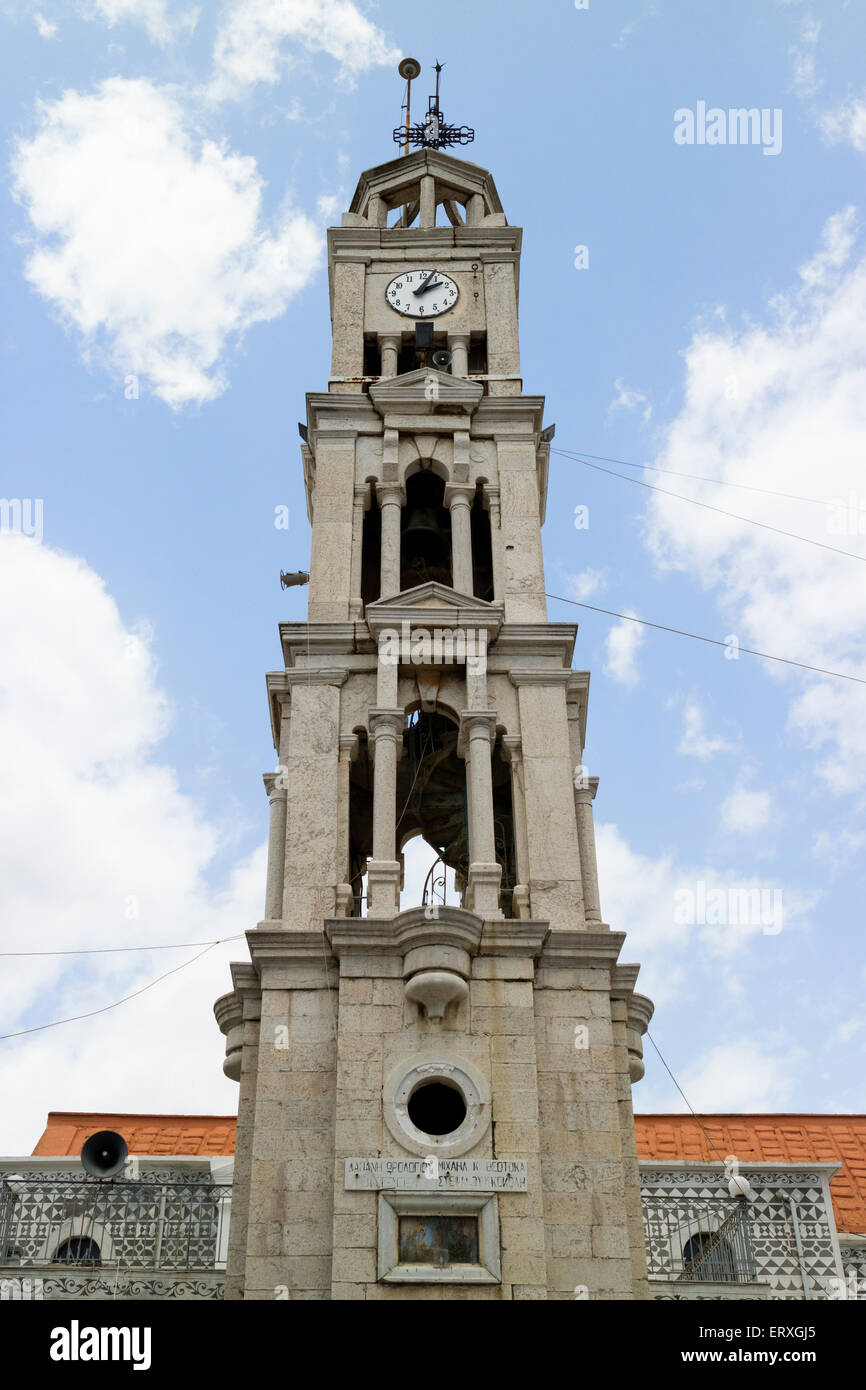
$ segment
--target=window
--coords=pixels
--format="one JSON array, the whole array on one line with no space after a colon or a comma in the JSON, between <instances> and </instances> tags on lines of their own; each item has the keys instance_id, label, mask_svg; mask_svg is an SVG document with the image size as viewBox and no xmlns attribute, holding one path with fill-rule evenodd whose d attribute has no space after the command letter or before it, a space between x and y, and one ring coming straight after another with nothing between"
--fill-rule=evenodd
<instances>
[{"instance_id":1,"label":"window","mask_svg":"<svg viewBox=\"0 0 866 1390\"><path fill-rule=\"evenodd\" d=\"M687 1270L691 1264L690 1277L697 1280L718 1281L728 1282L735 1280L736 1276L734 1257L730 1246L724 1238L718 1239L708 1232L698 1232L687 1241L683 1250L683 1264Z\"/></svg>"},{"instance_id":2,"label":"window","mask_svg":"<svg viewBox=\"0 0 866 1390\"><path fill-rule=\"evenodd\" d=\"M73 1236L61 1242L54 1255L54 1262L59 1263L82 1264L98 1264L101 1259L101 1253L99 1245L93 1239L82 1236Z\"/></svg>"}]
</instances>

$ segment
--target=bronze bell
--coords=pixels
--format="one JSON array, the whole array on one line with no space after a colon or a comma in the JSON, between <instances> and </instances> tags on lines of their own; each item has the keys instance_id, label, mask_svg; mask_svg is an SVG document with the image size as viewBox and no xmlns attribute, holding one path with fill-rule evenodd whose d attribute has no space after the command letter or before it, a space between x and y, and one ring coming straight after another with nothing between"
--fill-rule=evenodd
<instances>
[{"instance_id":1,"label":"bronze bell","mask_svg":"<svg viewBox=\"0 0 866 1390\"><path fill-rule=\"evenodd\" d=\"M430 565L447 564L450 558L450 537L441 525L438 507L419 505L414 508L402 536L404 558L410 565L416 559L422 559Z\"/></svg>"}]
</instances>

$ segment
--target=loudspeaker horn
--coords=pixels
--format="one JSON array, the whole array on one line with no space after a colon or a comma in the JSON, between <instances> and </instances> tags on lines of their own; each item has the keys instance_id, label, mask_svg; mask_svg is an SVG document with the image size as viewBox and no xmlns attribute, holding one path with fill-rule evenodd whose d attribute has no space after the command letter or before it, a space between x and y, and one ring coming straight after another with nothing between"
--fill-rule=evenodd
<instances>
[{"instance_id":1,"label":"loudspeaker horn","mask_svg":"<svg viewBox=\"0 0 866 1390\"><path fill-rule=\"evenodd\" d=\"M399 75L405 79L409 80L413 80L419 76L421 72L421 65L417 60L411 57L406 57L400 63L398 69Z\"/></svg>"},{"instance_id":2,"label":"loudspeaker horn","mask_svg":"<svg viewBox=\"0 0 866 1390\"><path fill-rule=\"evenodd\" d=\"M93 1176L101 1178L111 1178L122 1170L128 1156L128 1147L122 1136L114 1131L106 1130L93 1134L83 1145L80 1156L81 1162L85 1170Z\"/></svg>"}]
</instances>

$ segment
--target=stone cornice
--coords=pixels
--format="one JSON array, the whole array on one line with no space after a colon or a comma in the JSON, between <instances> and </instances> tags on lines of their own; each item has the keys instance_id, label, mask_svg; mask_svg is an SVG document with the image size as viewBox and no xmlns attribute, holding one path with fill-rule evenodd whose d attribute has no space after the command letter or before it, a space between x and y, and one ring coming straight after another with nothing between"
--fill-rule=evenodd
<instances>
[{"instance_id":1,"label":"stone cornice","mask_svg":"<svg viewBox=\"0 0 866 1390\"><path fill-rule=\"evenodd\" d=\"M495 654L508 655L512 663L515 656L524 653L528 656L545 656L558 658L562 667L569 668L578 630L576 624L558 623L510 623L503 624L498 635Z\"/></svg>"},{"instance_id":2,"label":"stone cornice","mask_svg":"<svg viewBox=\"0 0 866 1390\"><path fill-rule=\"evenodd\" d=\"M480 955L485 956L531 957L537 959L550 933L549 922L524 919L504 919L485 922L482 937Z\"/></svg>"},{"instance_id":3,"label":"stone cornice","mask_svg":"<svg viewBox=\"0 0 866 1390\"><path fill-rule=\"evenodd\" d=\"M316 624L280 622L279 629L285 667L303 670L295 665L298 657L314 654L318 657L326 655L336 656L359 654L375 654L376 648L365 621L352 622L346 621L336 623Z\"/></svg>"},{"instance_id":4,"label":"stone cornice","mask_svg":"<svg viewBox=\"0 0 866 1390\"><path fill-rule=\"evenodd\" d=\"M572 672L568 670L560 670L548 668L534 668L532 669L511 669L508 673L512 684L517 687L527 685L568 686Z\"/></svg>"},{"instance_id":5,"label":"stone cornice","mask_svg":"<svg viewBox=\"0 0 866 1390\"><path fill-rule=\"evenodd\" d=\"M322 977L322 987L330 987L330 982L326 977L326 968L333 968L336 962L328 955L327 944L321 932L311 928L293 929L265 922L246 933L252 963L259 976L264 967L274 965L292 968L317 968Z\"/></svg>"},{"instance_id":6,"label":"stone cornice","mask_svg":"<svg viewBox=\"0 0 866 1390\"><path fill-rule=\"evenodd\" d=\"M330 667L326 668L301 668L295 667L284 672L284 679L289 687L309 685L323 685L342 686L347 678L348 674L347 668Z\"/></svg>"},{"instance_id":7,"label":"stone cornice","mask_svg":"<svg viewBox=\"0 0 866 1390\"><path fill-rule=\"evenodd\" d=\"M566 929L550 930L539 962L540 966L570 969L605 968L612 972L625 939L625 933L609 931L582 931Z\"/></svg>"}]
</instances>

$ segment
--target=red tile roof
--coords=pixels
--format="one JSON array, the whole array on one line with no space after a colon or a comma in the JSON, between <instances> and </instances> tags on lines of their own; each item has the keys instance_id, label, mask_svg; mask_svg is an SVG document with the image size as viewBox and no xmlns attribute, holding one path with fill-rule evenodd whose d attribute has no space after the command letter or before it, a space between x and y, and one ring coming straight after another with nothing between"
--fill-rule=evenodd
<instances>
[{"instance_id":1,"label":"red tile roof","mask_svg":"<svg viewBox=\"0 0 866 1390\"><path fill-rule=\"evenodd\" d=\"M148 1156L158 1155L177 1156L207 1155L212 1156L233 1155L235 1148L236 1120L234 1116L165 1115L75 1112L49 1112L46 1128L34 1150L34 1155L49 1156L78 1155L86 1139L100 1130L113 1130L123 1136L131 1155Z\"/></svg>"},{"instance_id":2,"label":"red tile roof","mask_svg":"<svg viewBox=\"0 0 866 1390\"><path fill-rule=\"evenodd\" d=\"M830 1184L838 1231L866 1235L866 1115L796 1114L708 1114L695 1117L690 1114L640 1114L636 1116L638 1158L659 1161L717 1161L732 1153L742 1162L798 1163L839 1162L843 1168Z\"/></svg>"},{"instance_id":3,"label":"red tile roof","mask_svg":"<svg viewBox=\"0 0 866 1390\"><path fill-rule=\"evenodd\" d=\"M694 1117L689 1114L637 1114L636 1121L638 1155L642 1159L665 1161L715 1161L734 1153L742 1162L803 1163L826 1161L841 1163L842 1171L832 1180L831 1189L838 1230L845 1233L866 1234L866 1115L792 1114L711 1114ZM142 1156L165 1155L232 1155L235 1149L236 1117L49 1112L45 1130L33 1152L39 1156L77 1156L87 1137L101 1129L113 1129L125 1138L131 1154Z\"/></svg>"}]
</instances>

